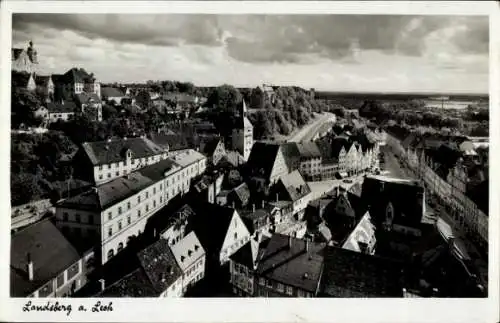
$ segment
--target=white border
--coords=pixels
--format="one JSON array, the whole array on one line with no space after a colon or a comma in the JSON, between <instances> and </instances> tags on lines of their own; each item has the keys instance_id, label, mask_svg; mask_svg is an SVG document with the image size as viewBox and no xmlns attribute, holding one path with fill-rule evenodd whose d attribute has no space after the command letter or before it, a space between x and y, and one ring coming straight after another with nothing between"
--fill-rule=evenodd
<instances>
[{"instance_id":1,"label":"white border","mask_svg":"<svg viewBox=\"0 0 500 323\"><path fill-rule=\"evenodd\" d=\"M490 198L490 240L489 299L483 299L265 299L181 299L177 300L161 299L113 299L114 312L108 313L86 313L75 311L78 304L90 306L97 300L91 299L63 299L64 303L73 305L73 312L69 318L63 313L21 312L25 299L9 299L9 272L8 261L3 261L0 268L0 321L51 321L56 322L69 320L94 322L103 321L117 321L222 322L287 322L291 321L330 322L481 322L490 323L499 322L499 247L499 208L498 199ZM11 12L64 13L238 13L299 13L322 14L326 13L349 14L417 14L490 15L490 100L491 104L490 147L491 151L490 174L490 196L498 196L499 184L492 179L498 179L498 167L495 162L500 154L499 139L500 131L498 126L500 101L500 45L498 37L500 26L498 5L493 2L473 2L453 1L433 2L425 1L399 2L388 1L296 2L240 2L226 1L218 2L198 1L174 2L146 1L142 2L120 1L2 1L1 53L0 122L1 139L0 152L1 214L0 254L4 260L10 257L10 193L9 189L10 113L10 63L7 59L11 46Z\"/></svg>"}]
</instances>

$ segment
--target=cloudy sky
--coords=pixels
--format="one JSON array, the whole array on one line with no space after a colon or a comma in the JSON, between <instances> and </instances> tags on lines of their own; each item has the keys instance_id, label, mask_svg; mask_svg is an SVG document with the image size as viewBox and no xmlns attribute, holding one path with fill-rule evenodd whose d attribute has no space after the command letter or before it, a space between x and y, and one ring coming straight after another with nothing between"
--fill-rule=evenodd
<instances>
[{"instance_id":1,"label":"cloudy sky","mask_svg":"<svg viewBox=\"0 0 500 323\"><path fill-rule=\"evenodd\" d=\"M332 91L447 92L488 93L488 17L444 16L307 15L240 15L160 14L156 15L54 14L13 14L13 47L24 47L31 38L37 47L41 71L45 73L62 73L73 66L82 67L95 74L102 82L140 82L148 80L169 80L191 81L198 85L219 85L225 83L241 86L255 86L262 83L289 84Z\"/></svg>"}]
</instances>

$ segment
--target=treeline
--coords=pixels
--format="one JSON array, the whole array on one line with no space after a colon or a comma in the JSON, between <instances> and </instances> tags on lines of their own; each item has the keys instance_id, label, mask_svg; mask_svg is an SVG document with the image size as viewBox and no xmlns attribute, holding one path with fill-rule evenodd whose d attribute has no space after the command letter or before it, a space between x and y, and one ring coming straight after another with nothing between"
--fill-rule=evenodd
<instances>
[{"instance_id":1,"label":"treeline","mask_svg":"<svg viewBox=\"0 0 500 323\"><path fill-rule=\"evenodd\" d=\"M487 136L489 132L488 130L489 116L488 111L482 110L478 112L466 111L462 114L462 118L447 116L444 110L441 114L430 109L425 109L425 105L422 101L416 100L411 100L406 102L388 103L384 104L378 101L368 100L363 104L359 110L360 117L361 116L374 121L379 124L383 124L394 123L412 126L423 127L429 127L438 130L446 129L460 132L466 135L483 136Z\"/></svg>"}]
</instances>

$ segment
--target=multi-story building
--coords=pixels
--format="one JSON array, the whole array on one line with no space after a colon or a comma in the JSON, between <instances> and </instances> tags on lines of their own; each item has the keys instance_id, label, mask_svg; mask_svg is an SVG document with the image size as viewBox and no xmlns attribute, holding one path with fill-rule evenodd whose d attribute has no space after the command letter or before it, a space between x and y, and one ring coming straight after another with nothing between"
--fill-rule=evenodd
<instances>
[{"instance_id":1,"label":"multi-story building","mask_svg":"<svg viewBox=\"0 0 500 323\"><path fill-rule=\"evenodd\" d=\"M92 93L96 94L99 99L101 98L101 94L100 83L96 79L92 73L88 73L82 68L72 68L62 75L55 75L55 86L65 90L71 94Z\"/></svg>"},{"instance_id":2,"label":"multi-story building","mask_svg":"<svg viewBox=\"0 0 500 323\"><path fill-rule=\"evenodd\" d=\"M289 168L282 150L279 144L260 142L256 142L253 146L247 165L249 170L252 181L264 187L268 187L277 182L280 177L289 173Z\"/></svg>"},{"instance_id":3,"label":"multi-story building","mask_svg":"<svg viewBox=\"0 0 500 323\"><path fill-rule=\"evenodd\" d=\"M314 297L318 295L323 267L323 256L322 252L326 245L322 243L317 243L280 234L273 234L258 263L254 278L256 282L255 285L254 295L258 297Z\"/></svg>"},{"instance_id":4,"label":"multi-story building","mask_svg":"<svg viewBox=\"0 0 500 323\"><path fill-rule=\"evenodd\" d=\"M71 101L65 101L67 102L61 101L63 102L51 102L47 103L46 113L42 116L50 123L53 123L59 121L67 121L74 117L77 110L75 103Z\"/></svg>"},{"instance_id":5,"label":"multi-story building","mask_svg":"<svg viewBox=\"0 0 500 323\"><path fill-rule=\"evenodd\" d=\"M247 296L251 297L254 296L254 289L255 285L254 276L254 272L257 268L258 262L264 251L270 239L261 240L259 236L254 239L251 239L234 254L230 258L230 282L232 286L233 293L239 296Z\"/></svg>"},{"instance_id":6,"label":"multi-story building","mask_svg":"<svg viewBox=\"0 0 500 323\"><path fill-rule=\"evenodd\" d=\"M321 180L321 166L322 158L321 153L317 146L314 142L305 142L303 143L297 143L297 148L299 152L300 156L300 164L299 168L300 172L306 179L311 180Z\"/></svg>"},{"instance_id":7,"label":"multi-story building","mask_svg":"<svg viewBox=\"0 0 500 323\"><path fill-rule=\"evenodd\" d=\"M113 139L104 141L83 143L82 146L75 156L74 162L78 171L75 175L80 178L99 185L110 181L118 177L126 175L133 171L158 162L167 158L168 152L158 146L146 138L139 137L135 138Z\"/></svg>"},{"instance_id":8,"label":"multi-story building","mask_svg":"<svg viewBox=\"0 0 500 323\"><path fill-rule=\"evenodd\" d=\"M37 52L33 45L33 41L30 41L26 49L18 48L12 48L12 71L25 72L31 74L36 72L37 67L38 63Z\"/></svg>"},{"instance_id":9,"label":"multi-story building","mask_svg":"<svg viewBox=\"0 0 500 323\"><path fill-rule=\"evenodd\" d=\"M98 121L102 121L102 102L98 95L99 94L94 93L82 92L74 95L76 103L77 102L82 113L88 116L92 120Z\"/></svg>"},{"instance_id":10,"label":"multi-story building","mask_svg":"<svg viewBox=\"0 0 500 323\"><path fill-rule=\"evenodd\" d=\"M273 193L278 194L279 200L290 201L293 203L293 215L296 215L297 219L301 219L309 202L311 201L312 197L311 189L308 185L304 180L299 171L295 171L291 173L281 177L278 182L274 188L275 192Z\"/></svg>"},{"instance_id":11,"label":"multi-story building","mask_svg":"<svg viewBox=\"0 0 500 323\"><path fill-rule=\"evenodd\" d=\"M238 213L235 209L206 202L190 203L196 213L191 222L192 227L205 250L207 260L207 270L218 269L220 266L228 263L229 257L250 240L250 234L246 226Z\"/></svg>"},{"instance_id":12,"label":"multi-story building","mask_svg":"<svg viewBox=\"0 0 500 323\"><path fill-rule=\"evenodd\" d=\"M11 297L63 297L70 296L81 288L86 282L86 270L85 255L80 254L77 250L49 220L43 220L17 232L11 239L11 256L10 265Z\"/></svg>"},{"instance_id":13,"label":"multi-story building","mask_svg":"<svg viewBox=\"0 0 500 323\"><path fill-rule=\"evenodd\" d=\"M237 118L236 123L232 131L232 149L237 151L241 153L246 161L248 160L254 143L253 136L253 126L247 117L247 109L245 101L243 101L242 106L242 110L240 114Z\"/></svg>"},{"instance_id":14,"label":"multi-story building","mask_svg":"<svg viewBox=\"0 0 500 323\"><path fill-rule=\"evenodd\" d=\"M179 267L181 268L183 274L182 277L182 288L184 293L191 287L193 286L205 276L205 252L194 231L192 231L175 244L170 246L170 247Z\"/></svg>"},{"instance_id":15,"label":"multi-story building","mask_svg":"<svg viewBox=\"0 0 500 323\"><path fill-rule=\"evenodd\" d=\"M167 159L95 187L89 191L63 201L56 207L56 220L59 227L68 234L79 235L94 242L98 247L101 253L100 258L103 264L123 249L130 240L143 232L148 218L177 195L187 193L191 179L205 169L199 166L201 162L205 163L205 157L194 151L184 158L180 158L175 161ZM195 154L200 155L193 158Z\"/></svg>"},{"instance_id":16,"label":"multi-story building","mask_svg":"<svg viewBox=\"0 0 500 323\"><path fill-rule=\"evenodd\" d=\"M114 259L118 261L106 265L103 270L104 276L100 279L101 289L96 293L92 293L84 296L111 297L162 297L175 298L184 296L183 287L183 273L177 262L173 253L168 244L164 239L160 239L151 245L125 259ZM118 279L114 279L117 272L120 273Z\"/></svg>"}]
</instances>

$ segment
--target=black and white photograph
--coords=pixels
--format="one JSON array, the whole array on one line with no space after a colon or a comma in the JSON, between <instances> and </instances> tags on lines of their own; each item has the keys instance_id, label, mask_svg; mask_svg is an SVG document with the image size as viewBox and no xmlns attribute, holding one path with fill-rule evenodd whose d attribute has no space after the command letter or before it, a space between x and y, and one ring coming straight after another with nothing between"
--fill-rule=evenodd
<instances>
[{"instance_id":1,"label":"black and white photograph","mask_svg":"<svg viewBox=\"0 0 500 323\"><path fill-rule=\"evenodd\" d=\"M95 298L103 304L119 304L121 298L237 298L241 303L250 298L384 298L486 299L499 289L489 283L490 229L490 143L491 97L490 16L461 14L379 13L195 12L47 12L12 12L10 42L2 41L11 69L1 71L10 91L10 136L4 145L9 164L10 222L9 296L40 306L39 297L59 301Z\"/></svg>"}]
</instances>

